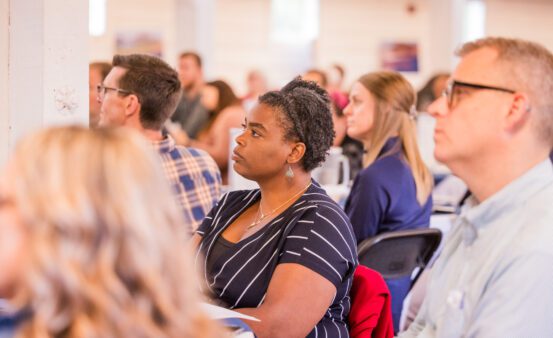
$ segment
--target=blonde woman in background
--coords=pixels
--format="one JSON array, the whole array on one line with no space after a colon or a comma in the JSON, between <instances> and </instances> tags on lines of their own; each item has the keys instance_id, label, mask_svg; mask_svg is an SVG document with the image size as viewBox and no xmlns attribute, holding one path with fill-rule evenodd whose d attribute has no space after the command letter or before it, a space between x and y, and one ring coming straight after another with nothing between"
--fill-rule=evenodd
<instances>
[{"instance_id":1,"label":"blonde woman in background","mask_svg":"<svg viewBox=\"0 0 553 338\"><path fill-rule=\"evenodd\" d=\"M351 221L358 244L364 240L384 232L403 230L424 227L428 227L431 213L431 192L433 181L432 175L421 159L417 144L414 118L416 114L415 104L416 98L414 90L407 80L397 72L382 72L365 74L353 84L350 94L350 102L344 110L347 120L347 134L363 143L365 151L363 162L364 167L356 177L345 205L345 210ZM395 330L397 331L403 300L408 291L410 280L387 280L392 296L392 309Z\"/></svg>"},{"instance_id":2,"label":"blonde woman in background","mask_svg":"<svg viewBox=\"0 0 553 338\"><path fill-rule=\"evenodd\" d=\"M59 127L39 132L23 140L19 145L0 182L0 298L7 298L17 313L12 328L15 337L65 337L69 338L112 337L220 337L219 328L200 313L195 273L185 249L187 238L181 215L176 207L158 160L138 134L124 129L103 129L92 131L79 127Z\"/></svg>"}]
</instances>

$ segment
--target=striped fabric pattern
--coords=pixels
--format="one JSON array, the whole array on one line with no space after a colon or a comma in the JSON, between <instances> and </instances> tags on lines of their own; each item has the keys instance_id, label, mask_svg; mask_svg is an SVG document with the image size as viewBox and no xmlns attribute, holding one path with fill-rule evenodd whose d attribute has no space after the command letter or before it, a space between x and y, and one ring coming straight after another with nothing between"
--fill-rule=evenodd
<instances>
[{"instance_id":1,"label":"striped fabric pattern","mask_svg":"<svg viewBox=\"0 0 553 338\"><path fill-rule=\"evenodd\" d=\"M220 196L221 190L221 175L218 167L215 162L205 151L193 148L188 148L176 145L174 140L171 136L167 135L163 140L151 142L159 154L162 160L162 167L170 183L177 200L178 204L182 211L187 225L190 225L190 229L191 233L196 230L205 217L216 203Z\"/></svg>"},{"instance_id":2,"label":"striped fabric pattern","mask_svg":"<svg viewBox=\"0 0 553 338\"><path fill-rule=\"evenodd\" d=\"M317 183L313 182L306 192L290 207L252 236L233 244L213 262L208 263L211 251L223 231L245 210L260 199L260 190L230 192L222 198L196 232L203 237L196 256L196 264L198 268L205 271L202 283L215 297L229 308L257 307L262 304L273 273L277 265L283 263L294 263L307 267L331 282L337 288L337 293L331 305L322 319L307 337L349 337L347 319L350 308L349 294L351 287L353 273L357 264L357 259L355 239L349 220L342 210Z\"/></svg>"}]
</instances>

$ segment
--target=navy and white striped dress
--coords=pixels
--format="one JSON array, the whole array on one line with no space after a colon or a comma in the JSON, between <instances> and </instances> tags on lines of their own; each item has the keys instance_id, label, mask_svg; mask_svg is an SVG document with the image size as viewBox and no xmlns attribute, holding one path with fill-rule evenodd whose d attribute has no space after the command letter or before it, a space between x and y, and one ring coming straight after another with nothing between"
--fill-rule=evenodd
<instances>
[{"instance_id":1,"label":"navy and white striped dress","mask_svg":"<svg viewBox=\"0 0 553 338\"><path fill-rule=\"evenodd\" d=\"M213 247L220 238L223 231L244 211L260 199L260 190L238 191L227 193L213 209L196 232L203 237L196 258L196 262L204 271L203 286L209 288L216 298L225 303L228 308L246 308L257 307L262 304L273 273L279 263L295 263L307 267L330 281L337 288L337 294L325 315L307 337L349 337L347 319L350 308L350 300L349 295L354 271L357 265L356 243L350 222L342 209L314 182L306 192L291 206L256 233L249 237L234 244L226 243L227 248L213 261L208 264Z\"/></svg>"}]
</instances>

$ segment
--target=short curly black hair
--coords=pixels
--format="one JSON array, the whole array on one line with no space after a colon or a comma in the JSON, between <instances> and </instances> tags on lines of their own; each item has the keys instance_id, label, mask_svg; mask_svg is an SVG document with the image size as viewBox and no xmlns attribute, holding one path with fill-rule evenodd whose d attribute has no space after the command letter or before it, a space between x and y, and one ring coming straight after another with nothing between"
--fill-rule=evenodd
<instances>
[{"instance_id":1,"label":"short curly black hair","mask_svg":"<svg viewBox=\"0 0 553 338\"><path fill-rule=\"evenodd\" d=\"M326 91L314 82L302 80L300 77L296 77L279 91L271 91L259 97L259 103L275 108L281 113L276 115L279 123L285 132L284 139L301 142L306 145L306 151L301 161L302 168L308 172L319 166L325 159L335 136L330 105L330 98Z\"/></svg>"}]
</instances>

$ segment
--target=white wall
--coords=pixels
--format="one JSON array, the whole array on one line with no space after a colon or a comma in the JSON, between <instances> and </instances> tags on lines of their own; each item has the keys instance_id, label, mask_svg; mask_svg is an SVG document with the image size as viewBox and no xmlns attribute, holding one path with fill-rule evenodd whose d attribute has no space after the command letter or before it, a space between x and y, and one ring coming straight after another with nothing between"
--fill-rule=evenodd
<instances>
[{"instance_id":1,"label":"white wall","mask_svg":"<svg viewBox=\"0 0 553 338\"><path fill-rule=\"evenodd\" d=\"M0 164L5 163L8 155L10 145L9 142L9 116L7 113L9 105L8 100L8 61L9 31L8 27L9 19L9 0L0 0Z\"/></svg>"},{"instance_id":2,"label":"white wall","mask_svg":"<svg viewBox=\"0 0 553 338\"><path fill-rule=\"evenodd\" d=\"M160 32L162 37L163 52L163 57L172 64L177 54L176 45L176 37L177 30L176 19L176 4L175 0L111 0L107 2L106 33L99 37L90 37L89 44L89 61L101 60L110 61L115 53L115 40L118 32Z\"/></svg>"},{"instance_id":3,"label":"white wall","mask_svg":"<svg viewBox=\"0 0 553 338\"><path fill-rule=\"evenodd\" d=\"M270 0L218 0L215 12L213 71L208 76L212 78L221 78L232 83L238 92L243 92L246 71L251 68L258 68L268 73L269 77L274 78L276 70L272 65L272 57L270 51L271 44L269 39L270 27Z\"/></svg>"},{"instance_id":4,"label":"white wall","mask_svg":"<svg viewBox=\"0 0 553 338\"><path fill-rule=\"evenodd\" d=\"M178 0L108 0L108 25L106 35L100 38L91 38L90 59L110 59L114 51L115 32L127 29L154 29L162 32L164 41L164 58L173 65L177 55L182 49L198 49L204 57L207 79L223 78L231 83L240 93L244 90L246 72L255 67L266 72L273 85L281 85L283 81L302 71L298 66L312 59L313 67L327 68L331 63L338 62L345 65L349 83L363 73L379 69L378 49L381 42L390 40L418 42L419 48L419 73L404 73L418 88L434 72L450 70L454 64L453 50L460 45L465 0L422 0L412 1L416 6L416 11L410 15L406 10L407 0L320 0L320 36L314 45L296 49L280 45L270 40L270 0ZM540 42L553 50L553 12L553 0L487 0L486 34L522 37ZM301 62L293 62L301 57Z\"/></svg>"},{"instance_id":5,"label":"white wall","mask_svg":"<svg viewBox=\"0 0 553 338\"><path fill-rule=\"evenodd\" d=\"M549 0L487 0L486 25L486 34L492 36L500 36L513 37L531 40L542 44L551 51L553 51L553 1Z\"/></svg>"},{"instance_id":6,"label":"white wall","mask_svg":"<svg viewBox=\"0 0 553 338\"><path fill-rule=\"evenodd\" d=\"M417 85L433 72L443 70L434 68L431 59L432 42L431 37L432 19L429 15L428 1L417 1L417 11L409 15L406 10L406 2L402 0L320 0L320 35L314 46L314 55L311 67L326 68L336 61L345 66L350 81L365 73L379 68L378 45L384 41L410 41L419 43L419 73L406 73L407 77ZM274 85L281 85L284 74L288 80L296 74L283 67L292 67L285 59L288 56L279 45L270 41L270 0L218 0L216 10L214 36L214 74L230 81L239 89L243 88L246 72L252 68L260 68L266 72Z\"/></svg>"},{"instance_id":7,"label":"white wall","mask_svg":"<svg viewBox=\"0 0 553 338\"><path fill-rule=\"evenodd\" d=\"M270 0L217 0L213 5L212 32L205 36L206 40L212 37L212 45L202 47L194 36L184 38L198 45L197 49L213 52L204 56L207 80L221 78L227 80L241 93L245 88L245 74L254 67L265 72L275 87L309 67L298 67L313 58L311 67L325 68L333 62L342 62L346 67L351 80L365 72L376 69L378 62L378 44L387 39L414 41L420 44L420 73L406 75L417 84L431 72L429 32L431 27L427 1L418 1L417 11L412 15L407 14L405 8L406 2L402 0L320 0L320 37L314 45L301 47L284 46L270 40ZM182 48L182 43L172 43L175 36L174 29L182 30L182 22L176 22L170 15L175 9L175 1L183 8L182 1L189 11L197 11L193 0L138 0L108 1L108 26L105 36L90 38L90 60L110 59L114 51L114 39L117 31L128 29L158 29L164 33L164 58L172 64ZM198 26L194 20L190 25L193 32ZM301 63L293 61L302 57ZM310 55L311 49L315 55Z\"/></svg>"},{"instance_id":8,"label":"white wall","mask_svg":"<svg viewBox=\"0 0 553 338\"><path fill-rule=\"evenodd\" d=\"M390 0L385 1L375 0L321 0L321 27L317 53L319 66L325 67L334 62L339 62L346 67L348 84L366 72L380 70L379 53L379 46L384 41L414 42L418 43L419 53L419 73L406 73L405 75L416 84L420 83L433 70L429 61L431 42L429 38L430 20L426 1L417 1L417 10L410 15L406 10L406 1Z\"/></svg>"}]
</instances>

